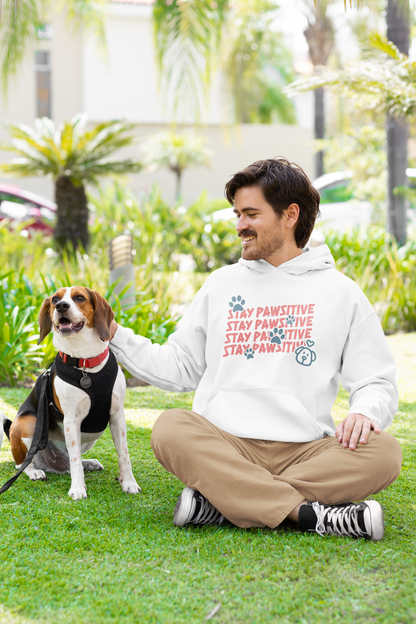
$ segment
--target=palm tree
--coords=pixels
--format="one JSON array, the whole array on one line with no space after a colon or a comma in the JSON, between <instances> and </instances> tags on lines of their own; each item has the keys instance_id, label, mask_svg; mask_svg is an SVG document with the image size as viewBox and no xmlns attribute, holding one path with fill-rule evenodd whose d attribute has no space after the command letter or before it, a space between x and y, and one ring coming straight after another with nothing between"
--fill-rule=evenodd
<instances>
[{"instance_id":1,"label":"palm tree","mask_svg":"<svg viewBox=\"0 0 416 624\"><path fill-rule=\"evenodd\" d=\"M99 177L140 171L141 165L129 159L121 160L108 159L117 149L133 144L134 136L127 134L134 126L123 121L115 120L98 124L89 129L86 126L87 114L79 114L69 122L64 122L56 130L51 120L44 118L36 120L36 129L21 125L10 125L10 131L13 139L11 144L2 145L2 149L10 150L18 156L9 162L0 165L0 171L19 176L47 175L53 178L55 186L55 199L57 206L57 222L55 232L55 240L60 248L74 248L80 245L86 250L89 242L88 219L88 207L84 184L89 183L96 184Z\"/></svg>"},{"instance_id":2,"label":"palm tree","mask_svg":"<svg viewBox=\"0 0 416 624\"><path fill-rule=\"evenodd\" d=\"M188 133L176 134L173 132L162 132L150 138L142 148L144 156L143 163L147 165L149 171L153 171L161 167L168 167L176 176L176 191L175 196L177 200L180 196L181 192L181 182L183 173L186 168L197 165L202 166L208 166L212 154L211 150L205 148L203 139L193 133Z\"/></svg>"},{"instance_id":3,"label":"palm tree","mask_svg":"<svg viewBox=\"0 0 416 624\"><path fill-rule=\"evenodd\" d=\"M293 83L287 89L288 94L327 86L344 97L350 97L354 99L359 109L372 111L376 116L387 116L388 175L388 229L395 237L399 244L404 244L406 240L405 204L403 196L397 193L397 188L406 185L407 147L407 133L406 120L413 118L416 114L416 62L412 61L391 42L379 35L372 35L371 44L382 53L380 57L357 62L340 71L323 70L316 75Z\"/></svg>"},{"instance_id":4,"label":"palm tree","mask_svg":"<svg viewBox=\"0 0 416 624\"><path fill-rule=\"evenodd\" d=\"M334 44L334 27L331 19L328 14L328 7L331 3L331 0L304 0L304 4L307 11L308 26L304 32L308 45L310 59L314 67L321 67L326 65ZM325 135L325 114L324 91L323 86L314 90L314 123L315 139L323 139ZM318 177L324 174L323 150L319 150L315 156L315 176Z\"/></svg>"},{"instance_id":5,"label":"palm tree","mask_svg":"<svg viewBox=\"0 0 416 624\"><path fill-rule=\"evenodd\" d=\"M31 45L36 42L38 29L43 25L50 23L59 5L55 0L4 0L2 8L0 0L0 39L1 43L0 52L1 76L4 91L7 91L8 82L11 76L16 73L18 67ZM94 33L101 44L105 42L104 29L104 14L105 0L66 0L60 6L65 9L68 22L80 28Z\"/></svg>"}]
</instances>

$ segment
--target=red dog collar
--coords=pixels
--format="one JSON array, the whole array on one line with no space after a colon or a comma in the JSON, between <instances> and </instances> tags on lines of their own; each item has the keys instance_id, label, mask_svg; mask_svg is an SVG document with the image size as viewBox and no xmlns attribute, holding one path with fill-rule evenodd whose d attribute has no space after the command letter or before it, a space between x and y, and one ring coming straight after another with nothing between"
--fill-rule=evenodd
<instances>
[{"instance_id":1,"label":"red dog collar","mask_svg":"<svg viewBox=\"0 0 416 624\"><path fill-rule=\"evenodd\" d=\"M84 359L80 359L74 358L60 351L59 350L58 354L61 360L68 365L80 368L93 368L99 365L107 356L109 352L109 347L107 346L104 352L99 355L92 358Z\"/></svg>"}]
</instances>

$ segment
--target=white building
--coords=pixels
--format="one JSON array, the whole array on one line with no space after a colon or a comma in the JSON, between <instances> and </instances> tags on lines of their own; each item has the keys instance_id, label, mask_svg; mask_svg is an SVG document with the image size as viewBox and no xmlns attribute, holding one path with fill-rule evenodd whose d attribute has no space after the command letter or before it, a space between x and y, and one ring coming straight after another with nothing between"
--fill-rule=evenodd
<instances>
[{"instance_id":1,"label":"white building","mask_svg":"<svg viewBox=\"0 0 416 624\"><path fill-rule=\"evenodd\" d=\"M23 123L33 126L36 116L49 115L56 124L72 117L79 112L88 111L91 122L123 117L137 124L137 135L141 139L171 127L172 117L160 94L154 57L152 14L152 0L111 0L106 21L106 50L100 49L93 38L84 36L68 27L62 14L40 33L35 49L30 50L15 79L11 81L7 100L0 101L0 141L8 141L8 132L5 125L12 123ZM183 182L184 202L193 201L205 188L211 197L223 196L224 184L233 173L257 159L283 155L302 166L309 175L313 175L312 132L312 117L309 113L308 97L299 109L300 115L299 126L254 124L237 126L226 124L221 76L217 74L211 92L209 109L204 124L196 130L206 136L206 144L214 153L211 168L192 168L185 172ZM129 177L133 187L147 187L155 181L160 182L166 199L173 199L175 181L172 172L160 170L151 174L146 171ZM17 185L53 200L52 182L43 178L16 179ZM139 147L129 151L136 158L140 158ZM4 161L10 156L3 152L0 157Z\"/></svg>"}]
</instances>

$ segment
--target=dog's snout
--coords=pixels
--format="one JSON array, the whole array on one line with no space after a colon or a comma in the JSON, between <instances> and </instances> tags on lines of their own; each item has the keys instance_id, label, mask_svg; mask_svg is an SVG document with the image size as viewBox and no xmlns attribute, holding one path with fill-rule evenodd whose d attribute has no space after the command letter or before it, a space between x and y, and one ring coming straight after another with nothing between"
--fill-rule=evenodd
<instances>
[{"instance_id":1,"label":"dog's snout","mask_svg":"<svg viewBox=\"0 0 416 624\"><path fill-rule=\"evenodd\" d=\"M67 302L62 300L58 302L55 307L58 312L65 312L70 308L70 304Z\"/></svg>"}]
</instances>

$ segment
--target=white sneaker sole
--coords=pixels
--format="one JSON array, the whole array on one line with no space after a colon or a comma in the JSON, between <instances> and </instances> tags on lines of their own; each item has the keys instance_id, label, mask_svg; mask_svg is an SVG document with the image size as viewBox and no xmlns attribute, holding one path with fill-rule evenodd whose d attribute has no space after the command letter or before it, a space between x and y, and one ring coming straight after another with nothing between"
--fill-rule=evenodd
<instances>
[{"instance_id":1,"label":"white sneaker sole","mask_svg":"<svg viewBox=\"0 0 416 624\"><path fill-rule=\"evenodd\" d=\"M192 517L193 512L195 508L195 504L194 497L195 490L187 487L185 487L177 501L175 508L173 520L173 524L179 527L182 527L186 525Z\"/></svg>"},{"instance_id":2,"label":"white sneaker sole","mask_svg":"<svg viewBox=\"0 0 416 624\"><path fill-rule=\"evenodd\" d=\"M369 515L370 517L369 521L371 526L371 541L378 541L382 539L384 535L384 525L383 510L381 506L377 501L372 500L364 501L368 508L368 509L364 511L364 518Z\"/></svg>"}]
</instances>

